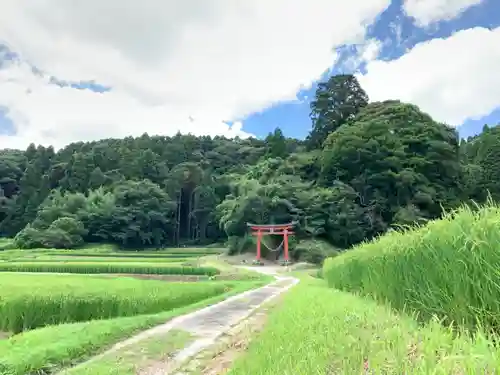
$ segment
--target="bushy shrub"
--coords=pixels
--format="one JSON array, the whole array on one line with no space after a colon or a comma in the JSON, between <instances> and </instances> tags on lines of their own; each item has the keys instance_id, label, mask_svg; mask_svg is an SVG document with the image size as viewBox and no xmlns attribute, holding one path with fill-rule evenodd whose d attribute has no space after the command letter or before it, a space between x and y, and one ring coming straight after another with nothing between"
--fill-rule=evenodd
<instances>
[{"instance_id":1,"label":"bushy shrub","mask_svg":"<svg viewBox=\"0 0 500 375\"><path fill-rule=\"evenodd\" d=\"M299 242L298 242L295 248L292 253L293 258L299 261L311 263L316 264L322 264L326 258L336 256L340 250L334 247L326 242L319 240L304 240Z\"/></svg>"},{"instance_id":2,"label":"bushy shrub","mask_svg":"<svg viewBox=\"0 0 500 375\"><path fill-rule=\"evenodd\" d=\"M16 235L14 239L14 243L16 247L22 249L39 248L43 247L42 240L42 232L32 227L28 224L27 226Z\"/></svg>"},{"instance_id":3,"label":"bushy shrub","mask_svg":"<svg viewBox=\"0 0 500 375\"><path fill-rule=\"evenodd\" d=\"M78 247L82 245L84 241L82 236L86 235L86 230L81 222L71 217L61 217L56 220L46 229L37 229L29 225L17 234L14 241L16 246L21 249L40 248L65 248L69 249Z\"/></svg>"},{"instance_id":4,"label":"bushy shrub","mask_svg":"<svg viewBox=\"0 0 500 375\"><path fill-rule=\"evenodd\" d=\"M247 251L255 250L255 239L250 235L246 235L242 237L234 236L228 237L228 254L233 255L243 253Z\"/></svg>"}]
</instances>

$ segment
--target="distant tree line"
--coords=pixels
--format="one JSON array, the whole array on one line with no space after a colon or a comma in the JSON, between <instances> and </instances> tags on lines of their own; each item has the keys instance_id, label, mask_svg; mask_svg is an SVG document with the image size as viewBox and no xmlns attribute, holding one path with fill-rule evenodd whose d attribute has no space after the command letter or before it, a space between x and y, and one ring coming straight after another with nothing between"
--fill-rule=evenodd
<instances>
[{"instance_id":1,"label":"distant tree line","mask_svg":"<svg viewBox=\"0 0 500 375\"><path fill-rule=\"evenodd\" d=\"M492 199L500 200L500 127L485 128L479 136L460 141L455 129L435 121L416 106L395 101L371 102L353 75L337 75L320 84L311 105L312 130L305 141L285 137L279 127L263 140L198 137L178 134L174 137L152 136L73 143L56 152L50 147L31 145L25 150L0 149L0 236L15 237L16 245L23 248L47 247L74 248L84 243L109 242L132 248L202 245L229 240L232 251L243 250L248 242L246 223L278 223L297 221L297 238L301 240L314 238L321 239L339 249L344 249L385 232L391 227L420 223L439 217L443 211L469 201L484 202L490 192Z\"/></svg>"}]
</instances>

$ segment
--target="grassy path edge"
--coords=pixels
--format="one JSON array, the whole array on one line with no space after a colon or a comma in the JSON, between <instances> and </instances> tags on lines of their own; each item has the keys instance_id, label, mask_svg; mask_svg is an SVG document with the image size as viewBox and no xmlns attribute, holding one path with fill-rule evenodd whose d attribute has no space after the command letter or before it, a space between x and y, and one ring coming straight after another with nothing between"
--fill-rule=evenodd
<instances>
[{"instance_id":1,"label":"grassy path edge","mask_svg":"<svg viewBox=\"0 0 500 375\"><path fill-rule=\"evenodd\" d=\"M249 291L250 293L243 293L235 297L234 299L241 298L252 292L277 284L279 289L277 292L266 298L257 305L250 306L245 314L232 324L216 333L215 335L208 337L200 337L178 353L172 360L172 364L169 366L169 370L173 369L177 369L201 352L217 344L220 337L230 329L248 319L259 309L264 305L283 294L298 284L300 280L293 277L277 277L276 282L255 290ZM283 286L278 284L284 281L290 281L287 285ZM165 371L166 372L155 372L155 374L164 373L170 373Z\"/></svg>"},{"instance_id":2,"label":"grassy path edge","mask_svg":"<svg viewBox=\"0 0 500 375\"><path fill-rule=\"evenodd\" d=\"M164 335L182 325L186 320L193 319L216 310L224 305L228 305L237 300L245 299L246 297L273 286L278 289L271 295L256 305L249 305L243 316L238 317L238 320L232 323L230 327L240 323L250 316L263 305L287 291L294 286L299 283L299 279L289 276L280 276L276 273L277 268L268 268L260 270L256 267L255 271L268 276L273 276L274 281L266 284L258 288L253 288L233 295L219 302L185 314L177 316L165 323L155 326L117 343L107 350L83 362L72 368L67 368L56 375L71 374L79 374L80 369L85 374L85 369L89 366L95 366L100 360L104 360L114 354L150 338L160 335ZM210 337L200 337L178 352L168 365L169 369L177 368L204 349L216 343L216 340L228 329L225 327L216 334ZM284 281L288 281L288 285L279 285Z\"/></svg>"}]
</instances>

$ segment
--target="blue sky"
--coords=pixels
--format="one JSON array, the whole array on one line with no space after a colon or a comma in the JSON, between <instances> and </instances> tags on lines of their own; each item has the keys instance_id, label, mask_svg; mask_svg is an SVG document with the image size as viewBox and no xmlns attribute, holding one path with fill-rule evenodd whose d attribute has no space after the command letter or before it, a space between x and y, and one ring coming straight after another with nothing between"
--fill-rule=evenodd
<instances>
[{"instance_id":1,"label":"blue sky","mask_svg":"<svg viewBox=\"0 0 500 375\"><path fill-rule=\"evenodd\" d=\"M384 47L379 58L390 60L395 59L404 54L405 50L430 39L448 37L457 31L479 26L493 28L500 26L500 6L497 0L486 0L479 6L470 8L453 20L441 22L429 29L418 28L403 13L401 9L402 0L395 0L387 10L381 14L378 20L369 30L369 36L383 41L388 39L392 42ZM305 101L299 105L295 103L287 103L274 106L260 113L254 114L245 119L245 130L260 135L270 131L275 124L281 127L287 136L302 138L306 136L311 126L309 118L309 101ZM498 109L480 119L469 120L457 128L462 137L467 137L481 132L484 124L493 125L500 124L500 99L499 97ZM315 86L298 94L299 98L314 96ZM402 42L398 43L395 29L390 25L399 25L401 29L401 36ZM341 64L332 68L332 75L343 69ZM349 54L349 48L346 46L344 54Z\"/></svg>"},{"instance_id":2,"label":"blue sky","mask_svg":"<svg viewBox=\"0 0 500 375\"><path fill-rule=\"evenodd\" d=\"M311 2L309 8L299 2L303 8L290 16L297 16L295 30L286 28L289 20L279 18L282 12L278 7L269 7L270 14L261 19L262 36L253 24L244 25L245 19L240 19L235 23L242 29L234 29L234 23L224 24L225 10L210 8L212 16L222 17L211 26L223 25L212 34L203 30L188 52L171 41L181 37L181 30L192 23L192 19L182 19L185 15L174 0L158 1L158 10L145 11L138 2L136 10L115 14L115 32L94 17L100 0L89 0L79 9L60 9L58 23L51 30L51 0L47 0L46 8L38 8L41 19L31 18L35 13L27 11L29 0L5 0L10 2L12 23L5 28L0 23L0 147L24 147L27 141L57 143L56 147L75 141L112 137L137 136L144 130L151 134L170 134L176 129L183 131L228 134L227 124L222 123L230 112L234 121L243 123L243 131L263 137L279 126L288 137L304 138L310 130L309 106L317 85L307 77L317 77L318 69L327 71L320 80L327 79L329 74L367 72L363 63L354 68L348 64L366 44L335 46L339 58L329 68L323 52L328 39L322 38L309 52L309 40L327 29L333 34L343 33L341 40L351 40L356 33L356 25L342 24L342 13L356 18L371 12L364 0L349 0L355 5L328 5L330 13L319 15L325 4ZM500 0L482 0L479 5L470 7L454 18L421 27L403 12L403 0L393 0L368 28L364 41L373 40L381 42L382 47L376 59L383 61L400 61L416 46L478 27L493 29L500 27ZM441 103L428 106L443 118L465 118L463 113L454 117L454 111L463 107L474 108L470 113L483 113L481 118L467 119L457 128L462 138L479 133L485 124L495 125L500 123L500 94L497 101L494 91L486 95L498 108L486 115L477 102L470 106L458 101L440 111ZM407 64L400 72L391 77L392 67L387 66L367 80L375 91L388 80L405 85L403 77L412 76ZM441 98L465 87L470 101L473 80L469 79L465 86L451 84L435 97ZM434 87L427 82L426 90L420 91L419 85L413 85L409 93L421 100L432 94ZM309 88L296 93L298 100L290 101L291 90L298 81ZM267 10L265 0L257 0L249 6L255 11ZM413 66L429 67L429 63L439 65L426 55ZM465 62L456 78L460 81L470 62ZM382 10L386 0L370 0ZM456 80L451 74L436 85ZM485 88L485 78L481 84L475 85L477 93ZM261 54L272 54L273 59L267 61L260 58ZM247 108L253 108L247 117L239 117L233 113L248 113ZM394 93L408 94L403 90L388 90L390 96ZM232 96L226 94L235 88L241 90ZM290 71L283 75L275 71L280 68ZM130 17L138 26L131 31ZM439 77L443 72L438 69L431 77ZM121 54L123 61L116 60L116 50ZM443 0L419 0L439 4ZM239 49L245 43L252 47L247 50ZM307 32L311 33L305 41L300 37ZM446 0L447 4L464 0ZM307 28L303 33L297 24ZM164 13L166 18L153 18ZM477 69L477 61L469 65ZM324 22L341 25L337 28ZM84 80L85 73L93 79ZM133 19L139 13L143 19ZM18 63L19 69L9 69ZM155 76L158 81L147 81ZM65 89L55 92L54 87ZM9 118L16 118L16 124Z\"/></svg>"},{"instance_id":3,"label":"blue sky","mask_svg":"<svg viewBox=\"0 0 500 375\"><path fill-rule=\"evenodd\" d=\"M7 117L6 116L7 109L3 107L0 107L0 134L4 134L9 135L13 134L14 130L13 124L12 124L11 120Z\"/></svg>"}]
</instances>

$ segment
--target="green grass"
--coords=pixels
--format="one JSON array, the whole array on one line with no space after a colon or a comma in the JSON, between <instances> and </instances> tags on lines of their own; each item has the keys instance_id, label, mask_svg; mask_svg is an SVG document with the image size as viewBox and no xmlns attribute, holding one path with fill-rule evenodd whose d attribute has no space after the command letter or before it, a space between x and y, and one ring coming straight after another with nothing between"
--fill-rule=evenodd
<instances>
[{"instance_id":1,"label":"green grass","mask_svg":"<svg viewBox=\"0 0 500 375\"><path fill-rule=\"evenodd\" d=\"M323 280L304 277L301 283L285 295L283 301L271 313L264 331L251 342L248 351L236 361L228 375L303 375L324 375L337 374L348 375L371 374L397 375L404 374L420 375L435 374L443 375L454 374L491 374L500 372L500 350L493 347L493 343L481 335L472 340L468 335L457 334L433 321L423 326L409 316L395 314L386 306L378 305L375 301L328 288Z\"/></svg>"},{"instance_id":2,"label":"green grass","mask_svg":"<svg viewBox=\"0 0 500 375\"><path fill-rule=\"evenodd\" d=\"M63 369L71 368L71 374L107 374L112 370L119 374L136 373L133 364L122 359L104 357L102 361L92 362L91 368L85 365L73 367L127 337L175 317L217 302L232 295L266 284L271 278L223 266L217 257L221 249L174 249L156 252L124 252L111 247L89 248L72 251L50 249L40 250L8 250L0 252L0 273L0 300L0 375L30 375L53 374ZM135 278L101 274L128 274L179 275L208 277L214 275L227 276L231 281L210 281L191 283L171 283L155 280L139 280ZM145 343L148 347L143 354L147 357L162 354L157 350L150 350L149 343ZM1 339L5 331L17 332L25 330L8 338ZM166 337L163 347L167 352L173 343ZM241 278L253 280L236 281ZM180 345L180 341L174 340L176 345Z\"/></svg>"},{"instance_id":3,"label":"green grass","mask_svg":"<svg viewBox=\"0 0 500 375\"><path fill-rule=\"evenodd\" d=\"M179 258L192 260L209 255L216 255L218 254L206 253L173 253L143 254L102 253L76 253L66 252L62 253L58 252L38 251L4 250L6 251L0 251L0 259L6 260L41 259L59 259L68 258L77 260L78 259L86 259L91 258L106 259L124 261L133 261L140 259L145 261L149 259L156 261L157 260L167 261L179 259Z\"/></svg>"},{"instance_id":4,"label":"green grass","mask_svg":"<svg viewBox=\"0 0 500 375\"><path fill-rule=\"evenodd\" d=\"M134 315L157 313L188 305L226 292L234 287L235 283L209 281L192 283L169 282L128 278L103 278L88 276L60 275L12 274L0 274L0 330L16 333L23 331L48 325Z\"/></svg>"},{"instance_id":5,"label":"green grass","mask_svg":"<svg viewBox=\"0 0 500 375\"><path fill-rule=\"evenodd\" d=\"M39 256L35 258L12 258L8 260L11 262L22 262L26 261L30 263L37 262L58 262L81 263L79 262L88 263L98 263L102 262L109 263L161 263L165 264L170 263L178 263L192 261L193 258L176 258L172 257L166 258L147 258L129 257L125 258L121 257L97 257L93 256L85 257L63 256Z\"/></svg>"},{"instance_id":6,"label":"green grass","mask_svg":"<svg viewBox=\"0 0 500 375\"><path fill-rule=\"evenodd\" d=\"M212 276L219 273L218 269L211 267L197 267L163 264L133 263L91 263L79 262L75 263L47 262L4 262L0 264L0 272L37 272L60 273L100 274L146 274L169 275L205 275Z\"/></svg>"},{"instance_id":7,"label":"green grass","mask_svg":"<svg viewBox=\"0 0 500 375\"><path fill-rule=\"evenodd\" d=\"M69 254L75 254L83 256L93 255L104 256L109 255L113 256L117 255L124 256L160 256L172 254L219 254L224 252L224 248L202 248L204 247L196 248L180 247L152 250L148 249L126 250L122 250L108 246L98 247L87 247L80 249L71 250L51 249L44 249L40 250L54 255ZM41 251L39 250L30 250L33 251Z\"/></svg>"},{"instance_id":8,"label":"green grass","mask_svg":"<svg viewBox=\"0 0 500 375\"><path fill-rule=\"evenodd\" d=\"M154 362L164 360L171 356L178 350L182 348L189 343L191 337L189 333L182 331L172 330L160 336L156 336L144 339L130 347L123 348L116 353L109 354L96 361L75 367L65 372L65 375L134 375L138 374L140 370L145 370Z\"/></svg>"},{"instance_id":9,"label":"green grass","mask_svg":"<svg viewBox=\"0 0 500 375\"><path fill-rule=\"evenodd\" d=\"M488 206L475 213L468 209L464 209L453 215L449 215L442 220L430 222L427 226L400 233L393 232L375 241L360 246L340 256L325 261L323 274L330 286L340 289L359 293L372 297L380 302L387 302L397 310L416 312L423 322L435 316L444 320L445 324L455 323L473 331L478 324L487 330L500 328L500 207Z\"/></svg>"},{"instance_id":10,"label":"green grass","mask_svg":"<svg viewBox=\"0 0 500 375\"><path fill-rule=\"evenodd\" d=\"M100 352L119 341L143 330L165 322L173 318L218 302L231 296L262 285L266 282L260 281L235 283L235 288L227 293L207 299L191 305L158 314L135 316L85 322L65 324L50 326L21 333L5 340L0 340L0 375L33 375L53 373L58 369L74 365Z\"/></svg>"},{"instance_id":11,"label":"green grass","mask_svg":"<svg viewBox=\"0 0 500 375\"><path fill-rule=\"evenodd\" d=\"M172 252L142 253L143 252L131 253L123 252L101 253L91 253L69 252L70 251L62 253L63 252L48 252L44 254L54 256L64 256L83 257L96 256L100 257L121 258L175 258L179 257L190 258L201 256L210 255L216 255L220 252L212 251L198 251L186 252L180 251Z\"/></svg>"},{"instance_id":12,"label":"green grass","mask_svg":"<svg viewBox=\"0 0 500 375\"><path fill-rule=\"evenodd\" d=\"M11 239L0 239L0 251L0 258L18 258L27 257L50 256L96 257L127 258L190 258L211 255L217 255L224 252L224 248L175 248L154 250L120 250L115 246L106 244L102 245L86 246L82 248L73 250L51 249L35 249L23 250L13 248L13 244Z\"/></svg>"}]
</instances>

